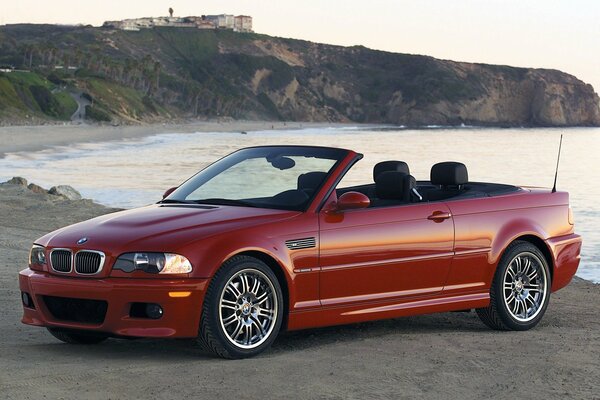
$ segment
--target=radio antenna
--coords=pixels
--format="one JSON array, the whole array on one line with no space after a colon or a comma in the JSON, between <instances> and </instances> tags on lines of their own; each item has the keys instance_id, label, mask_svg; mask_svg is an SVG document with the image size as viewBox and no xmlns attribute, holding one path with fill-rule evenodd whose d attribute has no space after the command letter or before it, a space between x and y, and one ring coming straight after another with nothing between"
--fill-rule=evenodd
<instances>
[{"instance_id":1,"label":"radio antenna","mask_svg":"<svg viewBox=\"0 0 600 400\"><path fill-rule=\"evenodd\" d=\"M559 145L559 147L557 161L555 173L554 182L552 190L552 194L556 192L556 188L558 171L559 164L561 151L562 144L563 134L561 134Z\"/></svg>"}]
</instances>

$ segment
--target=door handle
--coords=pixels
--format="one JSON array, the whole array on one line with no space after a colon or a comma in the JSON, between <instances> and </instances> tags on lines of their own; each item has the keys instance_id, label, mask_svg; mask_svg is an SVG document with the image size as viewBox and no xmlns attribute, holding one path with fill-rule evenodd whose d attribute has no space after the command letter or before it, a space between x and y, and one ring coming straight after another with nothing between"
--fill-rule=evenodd
<instances>
[{"instance_id":1,"label":"door handle","mask_svg":"<svg viewBox=\"0 0 600 400\"><path fill-rule=\"evenodd\" d=\"M431 215L426 218L437 222L441 222L443 220L451 218L451 213L442 211L434 211Z\"/></svg>"}]
</instances>

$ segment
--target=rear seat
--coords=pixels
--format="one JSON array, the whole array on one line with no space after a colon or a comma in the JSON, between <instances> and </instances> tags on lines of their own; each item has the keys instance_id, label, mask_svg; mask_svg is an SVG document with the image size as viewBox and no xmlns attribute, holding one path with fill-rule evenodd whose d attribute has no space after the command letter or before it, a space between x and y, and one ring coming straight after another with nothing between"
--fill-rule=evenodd
<instances>
[{"instance_id":1,"label":"rear seat","mask_svg":"<svg viewBox=\"0 0 600 400\"><path fill-rule=\"evenodd\" d=\"M435 164L431 169L430 178L432 184L438 186L435 189L429 190L425 193L426 200L431 201L438 201L465 194L468 190L465 186L468 182L468 174L466 166L459 162L443 162Z\"/></svg>"}]
</instances>

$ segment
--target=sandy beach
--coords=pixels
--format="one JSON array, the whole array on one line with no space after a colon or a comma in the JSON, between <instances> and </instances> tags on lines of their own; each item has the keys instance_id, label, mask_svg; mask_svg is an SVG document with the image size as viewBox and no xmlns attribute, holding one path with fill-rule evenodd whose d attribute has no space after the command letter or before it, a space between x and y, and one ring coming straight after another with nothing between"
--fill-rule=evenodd
<instances>
[{"instance_id":1,"label":"sandy beach","mask_svg":"<svg viewBox=\"0 0 600 400\"><path fill-rule=\"evenodd\" d=\"M488 330L473 313L447 313L282 334L268 352L252 360L228 361L212 358L186 340L110 340L98 346L70 346L57 341L44 330L19 323L22 312L17 279L18 271L26 267L30 244L45 233L76 222L114 211L89 200L71 200L32 191L21 185L0 185L0 302L6 306L0 317L0 386L3 399L38 399L42 393L49 398L79 399L138 398L211 398L228 396L243 399L272 398L327 399L402 398L467 398L598 398L598 382L600 378L600 321L597 316L600 299L600 286L577 278L565 289L554 294L544 319L534 330L526 332L497 332ZM66 126L0 127L0 154L18 151L32 151L75 143L109 141L168 132L228 132L327 126L332 124L300 124L261 122L204 122L190 124L113 127L109 126Z\"/></svg>"},{"instance_id":2,"label":"sandy beach","mask_svg":"<svg viewBox=\"0 0 600 400\"><path fill-rule=\"evenodd\" d=\"M178 133L207 132L238 132L277 129L277 130L332 126L344 126L344 124L297 122L249 121L197 121L186 123L135 125L120 126L100 125L83 125L79 124L23 126L0 126L0 159L8 152L31 151L36 151L55 146L67 146L74 143L99 142L126 139L139 138L156 134L169 132Z\"/></svg>"},{"instance_id":3,"label":"sandy beach","mask_svg":"<svg viewBox=\"0 0 600 400\"><path fill-rule=\"evenodd\" d=\"M314 330L284 333L276 341L272 349L252 360L226 361L210 357L185 340L110 340L98 346L71 346L57 341L43 329L22 325L17 273L26 266L31 242L45 233L69 224L113 211L88 200L73 201L46 194L34 193L21 185L0 185L0 303L5 306L0 318L0 386L3 399L37 399L42 397L72 399L158 398L215 398L234 397L238 399L274 398L326 399L403 398L499 398L598 398L598 382L600 378L600 321L597 316L600 299L600 286L576 278L567 288L554 294L545 317L535 329L527 332L499 332L487 330L474 313L449 313L414 317Z\"/></svg>"}]
</instances>

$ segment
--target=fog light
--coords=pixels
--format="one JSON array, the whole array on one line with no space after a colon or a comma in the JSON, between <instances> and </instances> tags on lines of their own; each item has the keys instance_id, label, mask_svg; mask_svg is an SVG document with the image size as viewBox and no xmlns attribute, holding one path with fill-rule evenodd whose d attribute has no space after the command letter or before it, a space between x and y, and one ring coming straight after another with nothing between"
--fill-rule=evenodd
<instances>
[{"instance_id":1,"label":"fog light","mask_svg":"<svg viewBox=\"0 0 600 400\"><path fill-rule=\"evenodd\" d=\"M35 308L33 301L31 297L28 293L24 292L22 292L22 301L24 306L30 308Z\"/></svg>"},{"instance_id":2,"label":"fog light","mask_svg":"<svg viewBox=\"0 0 600 400\"><path fill-rule=\"evenodd\" d=\"M163 314L163 310L161 306L157 304L153 303L147 303L145 311L147 316L152 319L157 319L161 318Z\"/></svg>"}]
</instances>

